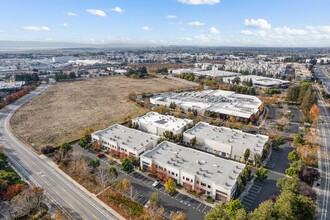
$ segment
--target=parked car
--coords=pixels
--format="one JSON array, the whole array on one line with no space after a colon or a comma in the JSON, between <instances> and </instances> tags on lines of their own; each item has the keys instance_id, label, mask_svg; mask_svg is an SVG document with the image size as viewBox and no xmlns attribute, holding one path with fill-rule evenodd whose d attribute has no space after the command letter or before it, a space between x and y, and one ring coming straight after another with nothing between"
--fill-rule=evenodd
<instances>
[{"instance_id":1,"label":"parked car","mask_svg":"<svg viewBox=\"0 0 330 220\"><path fill-rule=\"evenodd\" d=\"M161 181L157 180L152 184L152 187L156 187L160 182Z\"/></svg>"},{"instance_id":2,"label":"parked car","mask_svg":"<svg viewBox=\"0 0 330 220\"><path fill-rule=\"evenodd\" d=\"M148 208L150 205L151 201L149 199L148 201L145 205L145 208Z\"/></svg>"},{"instance_id":3,"label":"parked car","mask_svg":"<svg viewBox=\"0 0 330 220\"><path fill-rule=\"evenodd\" d=\"M98 158L102 158L105 157L105 153L104 152L100 152L97 156Z\"/></svg>"}]
</instances>

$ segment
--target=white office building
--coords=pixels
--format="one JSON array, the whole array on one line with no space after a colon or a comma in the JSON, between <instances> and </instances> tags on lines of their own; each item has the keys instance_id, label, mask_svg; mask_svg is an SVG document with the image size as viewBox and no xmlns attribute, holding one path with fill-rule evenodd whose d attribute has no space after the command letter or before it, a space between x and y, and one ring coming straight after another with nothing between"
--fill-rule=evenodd
<instances>
[{"instance_id":1,"label":"white office building","mask_svg":"<svg viewBox=\"0 0 330 220\"><path fill-rule=\"evenodd\" d=\"M287 87L290 85L290 81L283 80L274 78L260 76L254 75L242 75L242 76L231 77L227 77L223 78L223 82L227 83L231 83L233 79L234 79L237 77L240 79L240 84L245 81L249 81L251 78L254 87L269 88L283 87Z\"/></svg>"},{"instance_id":2,"label":"white office building","mask_svg":"<svg viewBox=\"0 0 330 220\"><path fill-rule=\"evenodd\" d=\"M252 162L254 161L254 155L258 154L262 156L264 146L267 142L269 138L268 136L257 134L256 135L225 127L220 127L214 126L204 122L199 122L193 128L189 129L183 133L183 142L189 146L191 140L196 137L196 148L219 156L228 158L239 161L244 161L244 155L245 151L248 147L250 150L250 154L249 161Z\"/></svg>"},{"instance_id":3,"label":"white office building","mask_svg":"<svg viewBox=\"0 0 330 220\"><path fill-rule=\"evenodd\" d=\"M184 119L176 118L172 116L168 115L163 115L156 112L150 112L145 115L134 119L133 118L132 123L137 123L139 127L138 128L143 131L161 136L162 136L165 131L169 131L173 132L174 135L178 134L182 134L188 124L192 125L193 121L188 119Z\"/></svg>"},{"instance_id":4,"label":"white office building","mask_svg":"<svg viewBox=\"0 0 330 220\"><path fill-rule=\"evenodd\" d=\"M155 135L145 133L138 130L129 128L118 124L113 125L108 128L92 133L92 142L98 141L104 149L120 154L123 153L130 157L138 157L144 152L155 147L160 139L160 137Z\"/></svg>"},{"instance_id":5,"label":"white office building","mask_svg":"<svg viewBox=\"0 0 330 220\"><path fill-rule=\"evenodd\" d=\"M166 141L161 143L153 149L142 154L140 158L140 164L142 169L146 169L152 166L156 167L157 173L162 173L169 178L173 178L175 182L181 184L186 188L211 196L217 200L223 202L229 202L233 197L237 187L236 181L245 167L245 165L231 160L225 159L200 151L190 148L185 147Z\"/></svg>"}]
</instances>

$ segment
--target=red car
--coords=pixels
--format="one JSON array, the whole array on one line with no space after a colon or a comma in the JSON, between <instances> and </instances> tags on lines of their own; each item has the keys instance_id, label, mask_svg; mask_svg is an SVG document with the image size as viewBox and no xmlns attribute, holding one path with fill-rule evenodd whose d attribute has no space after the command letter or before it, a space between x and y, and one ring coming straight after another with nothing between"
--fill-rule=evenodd
<instances>
[{"instance_id":1,"label":"red car","mask_svg":"<svg viewBox=\"0 0 330 220\"><path fill-rule=\"evenodd\" d=\"M101 152L100 152L97 157L99 158L103 158L105 155L105 153Z\"/></svg>"}]
</instances>

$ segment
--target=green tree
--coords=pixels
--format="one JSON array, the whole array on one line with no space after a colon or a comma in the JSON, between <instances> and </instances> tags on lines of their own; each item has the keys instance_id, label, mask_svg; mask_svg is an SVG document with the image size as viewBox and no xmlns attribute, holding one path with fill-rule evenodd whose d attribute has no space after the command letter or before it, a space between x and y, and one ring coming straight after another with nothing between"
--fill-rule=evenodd
<instances>
[{"instance_id":1,"label":"green tree","mask_svg":"<svg viewBox=\"0 0 330 220\"><path fill-rule=\"evenodd\" d=\"M274 204L272 201L268 200L263 202L262 202L253 212L249 213L249 219L254 220L254 219L261 220L274 220L276 219L274 215Z\"/></svg>"},{"instance_id":2,"label":"green tree","mask_svg":"<svg viewBox=\"0 0 330 220\"><path fill-rule=\"evenodd\" d=\"M259 153L256 153L254 156L254 163L256 167L259 167L261 164L261 157Z\"/></svg>"},{"instance_id":3,"label":"green tree","mask_svg":"<svg viewBox=\"0 0 330 220\"><path fill-rule=\"evenodd\" d=\"M160 197L158 193L159 192L153 192L150 197L150 202L153 204L158 206L160 202Z\"/></svg>"},{"instance_id":4,"label":"green tree","mask_svg":"<svg viewBox=\"0 0 330 220\"><path fill-rule=\"evenodd\" d=\"M109 172L109 176L116 178L118 177L118 173L116 167L114 166L110 166L109 169L108 174Z\"/></svg>"},{"instance_id":5,"label":"green tree","mask_svg":"<svg viewBox=\"0 0 330 220\"><path fill-rule=\"evenodd\" d=\"M299 172L305 167L305 163L300 159L300 160L295 161L291 163L289 168L287 169L286 169L285 173L290 176L298 175Z\"/></svg>"},{"instance_id":6,"label":"green tree","mask_svg":"<svg viewBox=\"0 0 330 220\"><path fill-rule=\"evenodd\" d=\"M298 133L295 137L294 139L294 143L299 144L303 144L304 142L304 140L301 134Z\"/></svg>"},{"instance_id":7,"label":"green tree","mask_svg":"<svg viewBox=\"0 0 330 220\"><path fill-rule=\"evenodd\" d=\"M227 205L223 204L219 205L217 205L210 211L206 214L205 219L206 220L247 220L247 214L244 207L239 200L233 200Z\"/></svg>"},{"instance_id":8,"label":"green tree","mask_svg":"<svg viewBox=\"0 0 330 220\"><path fill-rule=\"evenodd\" d=\"M60 147L60 151L65 154L66 153L72 149L71 145L65 142L66 143L63 143Z\"/></svg>"},{"instance_id":9,"label":"green tree","mask_svg":"<svg viewBox=\"0 0 330 220\"><path fill-rule=\"evenodd\" d=\"M121 162L123 170L128 173L130 173L134 171L134 167L132 161L127 158L124 158Z\"/></svg>"},{"instance_id":10,"label":"green tree","mask_svg":"<svg viewBox=\"0 0 330 220\"><path fill-rule=\"evenodd\" d=\"M88 165L89 166L93 168L94 169L95 169L100 166L100 160L98 159L94 159L96 160L91 160Z\"/></svg>"},{"instance_id":11,"label":"green tree","mask_svg":"<svg viewBox=\"0 0 330 220\"><path fill-rule=\"evenodd\" d=\"M173 194L176 190L176 185L173 179L171 178L170 178L166 181L165 186L166 192L167 190L169 194Z\"/></svg>"},{"instance_id":12,"label":"green tree","mask_svg":"<svg viewBox=\"0 0 330 220\"><path fill-rule=\"evenodd\" d=\"M267 179L268 170L266 168L262 167L258 169L256 173L257 177L258 180L262 182L263 181L266 179Z\"/></svg>"},{"instance_id":13,"label":"green tree","mask_svg":"<svg viewBox=\"0 0 330 220\"><path fill-rule=\"evenodd\" d=\"M244 153L244 162L247 163L250 156L250 148L247 148Z\"/></svg>"},{"instance_id":14,"label":"green tree","mask_svg":"<svg viewBox=\"0 0 330 220\"><path fill-rule=\"evenodd\" d=\"M300 158L296 150L291 151L288 155L288 159L290 162L291 163L295 161L298 161Z\"/></svg>"}]
</instances>

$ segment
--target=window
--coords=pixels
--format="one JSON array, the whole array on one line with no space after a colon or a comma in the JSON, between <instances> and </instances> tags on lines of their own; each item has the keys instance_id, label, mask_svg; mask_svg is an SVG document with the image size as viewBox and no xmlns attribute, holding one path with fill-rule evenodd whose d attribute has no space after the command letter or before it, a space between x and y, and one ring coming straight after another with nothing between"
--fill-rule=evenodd
<instances>
[{"instance_id":1,"label":"window","mask_svg":"<svg viewBox=\"0 0 330 220\"><path fill-rule=\"evenodd\" d=\"M174 172L171 172L172 175L174 175Z\"/></svg>"},{"instance_id":2,"label":"window","mask_svg":"<svg viewBox=\"0 0 330 220\"><path fill-rule=\"evenodd\" d=\"M201 183L202 186L206 186L206 184L202 182Z\"/></svg>"},{"instance_id":3,"label":"window","mask_svg":"<svg viewBox=\"0 0 330 220\"><path fill-rule=\"evenodd\" d=\"M211 188L210 184L209 186L208 184L208 188Z\"/></svg>"},{"instance_id":4,"label":"window","mask_svg":"<svg viewBox=\"0 0 330 220\"><path fill-rule=\"evenodd\" d=\"M189 181L193 182L193 179L192 179Z\"/></svg>"},{"instance_id":5,"label":"window","mask_svg":"<svg viewBox=\"0 0 330 220\"><path fill-rule=\"evenodd\" d=\"M196 181L197 184L199 184L199 181Z\"/></svg>"},{"instance_id":6,"label":"window","mask_svg":"<svg viewBox=\"0 0 330 220\"><path fill-rule=\"evenodd\" d=\"M175 175L178 176L177 172Z\"/></svg>"},{"instance_id":7,"label":"window","mask_svg":"<svg viewBox=\"0 0 330 220\"><path fill-rule=\"evenodd\" d=\"M187 178L185 179L188 181L191 179Z\"/></svg>"},{"instance_id":8,"label":"window","mask_svg":"<svg viewBox=\"0 0 330 220\"><path fill-rule=\"evenodd\" d=\"M183 180L185 180L185 177L183 175Z\"/></svg>"}]
</instances>

